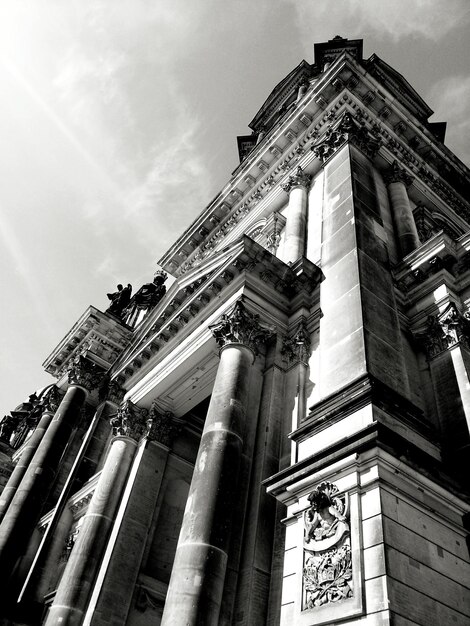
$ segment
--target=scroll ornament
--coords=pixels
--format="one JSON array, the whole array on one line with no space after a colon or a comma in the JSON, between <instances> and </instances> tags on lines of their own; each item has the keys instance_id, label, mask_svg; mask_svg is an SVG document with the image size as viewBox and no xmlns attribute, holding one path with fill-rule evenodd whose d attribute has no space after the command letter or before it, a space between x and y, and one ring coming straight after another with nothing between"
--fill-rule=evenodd
<instances>
[{"instance_id":1,"label":"scroll ornament","mask_svg":"<svg viewBox=\"0 0 470 626\"><path fill-rule=\"evenodd\" d=\"M304 558L303 581L303 609L313 609L327 604L341 601L353 596L352 569L348 499L346 494L339 495L339 490L333 483L323 482L308 496L311 506L304 512Z\"/></svg>"}]
</instances>

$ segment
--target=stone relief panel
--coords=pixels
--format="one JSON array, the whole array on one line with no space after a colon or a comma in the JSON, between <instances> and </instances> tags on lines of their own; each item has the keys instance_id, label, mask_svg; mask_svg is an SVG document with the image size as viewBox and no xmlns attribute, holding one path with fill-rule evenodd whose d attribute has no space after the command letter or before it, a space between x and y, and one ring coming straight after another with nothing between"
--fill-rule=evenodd
<instances>
[{"instance_id":1,"label":"stone relief panel","mask_svg":"<svg viewBox=\"0 0 470 626\"><path fill-rule=\"evenodd\" d=\"M330 482L322 482L309 494L308 499L311 505L304 513L304 544L303 589L302 610L312 609L354 597L350 533L350 518L348 494L339 494L338 488Z\"/></svg>"}]
</instances>

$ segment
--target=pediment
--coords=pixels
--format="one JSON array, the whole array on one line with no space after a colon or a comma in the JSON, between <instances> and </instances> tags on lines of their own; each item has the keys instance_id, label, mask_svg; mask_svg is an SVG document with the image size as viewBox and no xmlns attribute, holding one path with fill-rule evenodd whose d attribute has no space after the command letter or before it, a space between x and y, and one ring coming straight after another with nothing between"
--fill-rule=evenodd
<instances>
[{"instance_id":1,"label":"pediment","mask_svg":"<svg viewBox=\"0 0 470 626\"><path fill-rule=\"evenodd\" d=\"M365 63L366 68L370 74L378 79L401 102L420 120L426 122L429 117L433 114L433 111L412 87L402 75L381 59L377 55L373 54Z\"/></svg>"},{"instance_id":2,"label":"pediment","mask_svg":"<svg viewBox=\"0 0 470 626\"><path fill-rule=\"evenodd\" d=\"M269 118L273 112L283 104L289 96L293 94L303 80L311 77L312 71L312 67L307 61L303 60L275 86L253 119L248 125L253 131L258 132L262 126L269 122Z\"/></svg>"}]
</instances>

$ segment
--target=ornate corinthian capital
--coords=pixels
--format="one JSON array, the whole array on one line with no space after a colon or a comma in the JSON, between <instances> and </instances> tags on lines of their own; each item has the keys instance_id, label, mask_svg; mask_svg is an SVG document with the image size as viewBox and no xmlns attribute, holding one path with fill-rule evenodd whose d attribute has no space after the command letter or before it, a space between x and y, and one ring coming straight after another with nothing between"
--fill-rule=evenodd
<instances>
[{"instance_id":1,"label":"ornate corinthian capital","mask_svg":"<svg viewBox=\"0 0 470 626\"><path fill-rule=\"evenodd\" d=\"M99 387L105 372L98 366L86 358L82 355L78 355L71 363L67 371L69 384L79 385L90 391Z\"/></svg>"},{"instance_id":2,"label":"ornate corinthian capital","mask_svg":"<svg viewBox=\"0 0 470 626\"><path fill-rule=\"evenodd\" d=\"M300 322L294 335L290 336L284 338L281 353L289 363L301 362L306 363L311 355L311 341L306 322L303 318Z\"/></svg>"},{"instance_id":3,"label":"ornate corinthian capital","mask_svg":"<svg viewBox=\"0 0 470 626\"><path fill-rule=\"evenodd\" d=\"M311 179L310 175L305 173L299 165L295 171L295 173L290 175L285 183L281 184L281 188L288 194L294 187L302 186L300 187L307 187Z\"/></svg>"},{"instance_id":4,"label":"ornate corinthian capital","mask_svg":"<svg viewBox=\"0 0 470 626\"><path fill-rule=\"evenodd\" d=\"M174 438L179 432L182 426L182 422L176 419L171 412L165 411L161 411L158 407L156 402L154 402L150 410L149 417L147 421L147 436L150 441L157 441L166 446L170 447Z\"/></svg>"},{"instance_id":5,"label":"ornate corinthian capital","mask_svg":"<svg viewBox=\"0 0 470 626\"><path fill-rule=\"evenodd\" d=\"M395 159L391 167L384 175L384 180L387 185L393 183L402 182L406 187L410 186L413 180L412 176L409 175L404 168L403 169Z\"/></svg>"},{"instance_id":6,"label":"ornate corinthian capital","mask_svg":"<svg viewBox=\"0 0 470 626\"><path fill-rule=\"evenodd\" d=\"M459 343L467 347L470 346L470 322L467 315L461 315L457 309L454 303L450 303L448 307L440 315L432 315L428 317L427 324L425 332L417 334L417 340L421 343L425 350L428 358L430 360L444 351Z\"/></svg>"},{"instance_id":7,"label":"ornate corinthian capital","mask_svg":"<svg viewBox=\"0 0 470 626\"><path fill-rule=\"evenodd\" d=\"M119 408L116 416L110 419L110 423L113 429L113 436L126 436L138 441L146 436L148 428L147 419L148 413L147 409L140 408L127 399Z\"/></svg>"},{"instance_id":8,"label":"ornate corinthian capital","mask_svg":"<svg viewBox=\"0 0 470 626\"><path fill-rule=\"evenodd\" d=\"M222 347L228 344L235 343L246 345L256 354L259 346L275 333L275 329L266 325L261 324L259 315L247 311L242 301L238 300L231 312L223 315L218 323L209 327L218 345Z\"/></svg>"}]
</instances>

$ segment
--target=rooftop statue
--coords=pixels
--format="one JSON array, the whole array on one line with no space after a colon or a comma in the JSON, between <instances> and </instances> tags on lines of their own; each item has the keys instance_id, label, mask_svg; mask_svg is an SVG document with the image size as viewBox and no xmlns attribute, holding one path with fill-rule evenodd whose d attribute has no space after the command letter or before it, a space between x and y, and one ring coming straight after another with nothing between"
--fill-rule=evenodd
<instances>
[{"instance_id":1,"label":"rooftop statue","mask_svg":"<svg viewBox=\"0 0 470 626\"><path fill-rule=\"evenodd\" d=\"M122 319L124 310L128 305L130 301L132 291L132 287L129 283L125 288L122 284L117 284L117 291L113 293L108 293L107 296L111 303L109 307L106 312L114 315Z\"/></svg>"},{"instance_id":2,"label":"rooftop statue","mask_svg":"<svg viewBox=\"0 0 470 626\"><path fill-rule=\"evenodd\" d=\"M145 308L148 309L153 307L162 299L166 292L166 286L163 284L167 278L167 274L162 271L156 271L154 277L153 282L144 284L135 294L134 299L135 304L141 309Z\"/></svg>"}]
</instances>

